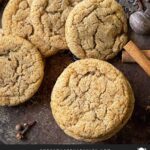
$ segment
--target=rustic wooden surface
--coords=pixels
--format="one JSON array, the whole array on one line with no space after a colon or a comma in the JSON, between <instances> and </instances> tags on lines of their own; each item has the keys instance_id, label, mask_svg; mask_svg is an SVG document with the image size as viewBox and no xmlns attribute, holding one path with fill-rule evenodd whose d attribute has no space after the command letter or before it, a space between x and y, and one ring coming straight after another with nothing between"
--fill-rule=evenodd
<instances>
[{"instance_id":1,"label":"rustic wooden surface","mask_svg":"<svg viewBox=\"0 0 150 150\"><path fill-rule=\"evenodd\" d=\"M65 67L73 61L72 55L68 52L64 52L51 57L46 60L45 72L45 76L42 84L40 88L36 94L35 94L31 100L22 105L14 107L0 107L0 143L11 144L71 144L75 144L84 143L73 139L64 134L62 130L58 127L54 120L52 116L50 107L49 107L51 91L56 80ZM116 143L137 143L150 144L150 110L147 109L150 104L150 79L144 72L137 64L121 64L121 52L116 58L110 61L111 63L124 73L130 82L133 88L135 95L136 102L134 112L131 119L127 124L118 134L114 136L110 139L106 141L101 143L115 144ZM16 124L29 121L31 121L36 119L37 123L27 135L27 139L20 141L16 140L15 135L15 131L14 129ZM140 36L135 34L130 31L130 38L142 49L150 49L150 36ZM3 8L4 8L7 2L5 0L0 6L0 14L2 15Z\"/></svg>"}]
</instances>

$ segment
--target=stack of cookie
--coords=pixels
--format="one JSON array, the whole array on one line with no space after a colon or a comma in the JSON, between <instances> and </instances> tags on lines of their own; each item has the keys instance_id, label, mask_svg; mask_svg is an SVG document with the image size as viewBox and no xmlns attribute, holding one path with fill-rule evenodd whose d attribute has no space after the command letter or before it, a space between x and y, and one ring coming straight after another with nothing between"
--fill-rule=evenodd
<instances>
[{"instance_id":1,"label":"stack of cookie","mask_svg":"<svg viewBox=\"0 0 150 150\"><path fill-rule=\"evenodd\" d=\"M59 126L63 129L65 133L77 139L92 142L104 140L110 137L120 130L128 120L132 114L134 103L134 97L130 85L124 75L110 64L101 60L107 60L113 58L120 51L127 41L127 23L125 15L121 6L114 0L10 0L4 11L2 22L3 34L0 38L0 67L2 68L0 71L0 105L11 106L20 104L31 98L38 89L42 81L44 74L44 66L43 59L63 50L69 50L77 57L85 60L80 60L68 66L59 77L53 89L51 100L51 108L55 119Z\"/></svg>"},{"instance_id":2,"label":"stack of cookie","mask_svg":"<svg viewBox=\"0 0 150 150\"><path fill-rule=\"evenodd\" d=\"M127 40L127 27L126 18L123 10L121 6L114 0L54 0L10 0L4 11L2 22L2 25L5 35L10 35L8 34L16 35L25 39L29 41L38 48L38 49L44 57L50 56L62 50L66 49L70 49L75 56L79 58L94 58L106 60L112 58L120 51Z\"/></svg>"},{"instance_id":3,"label":"stack of cookie","mask_svg":"<svg viewBox=\"0 0 150 150\"><path fill-rule=\"evenodd\" d=\"M4 11L2 21L2 25L5 35L10 35L8 34L16 35L25 39L29 41L38 48L38 49L44 57L47 57L52 55L56 53L61 50L68 49L67 44L65 38L65 23L70 11L71 11L74 6L81 0L27 0L10 0Z\"/></svg>"}]
</instances>

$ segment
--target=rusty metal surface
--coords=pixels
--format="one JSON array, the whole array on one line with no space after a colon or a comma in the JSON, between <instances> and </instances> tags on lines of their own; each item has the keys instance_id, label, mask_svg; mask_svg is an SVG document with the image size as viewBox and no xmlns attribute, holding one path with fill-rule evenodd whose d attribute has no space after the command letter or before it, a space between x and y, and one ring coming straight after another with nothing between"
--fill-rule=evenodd
<instances>
[{"instance_id":1,"label":"rusty metal surface","mask_svg":"<svg viewBox=\"0 0 150 150\"><path fill-rule=\"evenodd\" d=\"M32 99L24 104L14 107L0 107L0 142L7 144L66 144L70 144L83 143L71 138L64 134L62 130L58 127L53 118L51 112L50 105L49 107L51 91L56 80L65 67L73 61L72 56L69 52L64 52L51 57L46 60L45 75L43 82L38 92L34 95ZM117 134L110 139L106 141L100 143L107 143L111 144L120 143L137 143L150 144L150 110L147 110L147 106L150 106L150 79L144 72L137 64L121 64L121 52L115 59L110 61L111 63L124 73L130 82L133 88L135 95L136 102L134 112L131 119L123 129ZM16 140L15 135L15 131L14 129L16 124L28 121L32 121L33 120L37 120L37 124L31 129L27 136L27 139L20 141ZM140 36L135 34L130 31L130 38L142 49L150 49L150 36ZM4 1L0 6L0 14L2 14L3 9L7 1Z\"/></svg>"}]
</instances>

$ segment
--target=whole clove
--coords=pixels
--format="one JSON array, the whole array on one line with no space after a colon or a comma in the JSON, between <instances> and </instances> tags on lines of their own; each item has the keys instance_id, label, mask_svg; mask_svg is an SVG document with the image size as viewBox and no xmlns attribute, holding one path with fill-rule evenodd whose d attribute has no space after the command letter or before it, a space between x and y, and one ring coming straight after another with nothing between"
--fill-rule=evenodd
<instances>
[{"instance_id":1,"label":"whole clove","mask_svg":"<svg viewBox=\"0 0 150 150\"><path fill-rule=\"evenodd\" d=\"M20 131L24 129L23 125L19 124L18 123L15 127L16 132L17 131Z\"/></svg>"},{"instance_id":2,"label":"whole clove","mask_svg":"<svg viewBox=\"0 0 150 150\"><path fill-rule=\"evenodd\" d=\"M16 139L17 139L19 140L24 139L24 134L23 136L20 132L16 134Z\"/></svg>"},{"instance_id":3,"label":"whole clove","mask_svg":"<svg viewBox=\"0 0 150 150\"><path fill-rule=\"evenodd\" d=\"M21 124L17 124L16 127L16 131L18 131L16 135L16 137L19 141L20 140L24 139L26 134L31 128L33 126L36 124L36 121L34 121L30 123L24 123L23 125Z\"/></svg>"}]
</instances>

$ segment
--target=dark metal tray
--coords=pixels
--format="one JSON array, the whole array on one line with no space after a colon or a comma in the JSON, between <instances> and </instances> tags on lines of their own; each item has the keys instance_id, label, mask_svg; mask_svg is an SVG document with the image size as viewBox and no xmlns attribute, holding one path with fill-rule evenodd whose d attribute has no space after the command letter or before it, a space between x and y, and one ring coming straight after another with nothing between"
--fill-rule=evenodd
<instances>
[{"instance_id":1,"label":"dark metal tray","mask_svg":"<svg viewBox=\"0 0 150 150\"><path fill-rule=\"evenodd\" d=\"M22 105L14 107L0 107L0 142L7 144L75 144L84 143L75 140L64 134L62 130L58 127L52 116L50 107L49 102L50 104L50 99L51 91L56 80L65 67L73 61L72 55L68 52L64 52L51 57L46 60L45 75L44 80L40 88L36 94L31 99L31 100ZM124 73L130 82L133 88L135 95L136 102L135 103L135 109L131 119L123 129L117 134L110 139L106 141L101 143L115 144L116 143L139 143L150 144L150 110L147 109L147 106L150 106L150 79L144 72L137 64L121 64L121 52L116 58L110 61L111 63ZM36 119L37 123L28 134L26 140L20 141L16 140L15 135L16 134L14 129L16 124L23 122L31 121ZM130 30L129 37L142 49L150 49L150 36L143 36L137 35ZM0 4L0 13L2 16L2 12L7 2L3 0L3 3Z\"/></svg>"}]
</instances>

